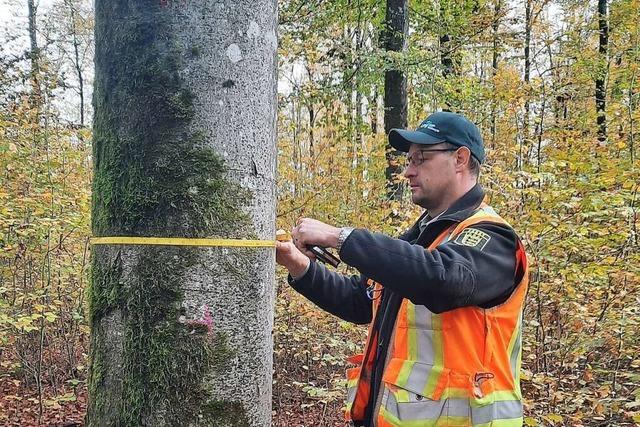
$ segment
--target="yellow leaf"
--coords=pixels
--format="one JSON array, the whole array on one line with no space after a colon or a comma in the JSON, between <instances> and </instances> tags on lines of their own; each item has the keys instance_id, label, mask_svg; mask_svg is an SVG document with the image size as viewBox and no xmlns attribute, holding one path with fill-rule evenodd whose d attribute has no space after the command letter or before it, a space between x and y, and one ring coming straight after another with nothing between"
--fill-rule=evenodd
<instances>
[{"instance_id":1,"label":"yellow leaf","mask_svg":"<svg viewBox=\"0 0 640 427\"><path fill-rule=\"evenodd\" d=\"M549 414L543 417L543 418L547 420L555 423L556 422L561 422L563 421L563 417L561 415L555 414Z\"/></svg>"}]
</instances>

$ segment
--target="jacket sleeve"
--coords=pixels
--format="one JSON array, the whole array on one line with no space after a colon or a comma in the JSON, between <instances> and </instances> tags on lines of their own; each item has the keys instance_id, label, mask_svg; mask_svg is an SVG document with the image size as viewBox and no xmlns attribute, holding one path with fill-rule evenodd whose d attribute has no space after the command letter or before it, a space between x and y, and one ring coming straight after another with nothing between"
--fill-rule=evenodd
<instances>
[{"instance_id":1,"label":"jacket sleeve","mask_svg":"<svg viewBox=\"0 0 640 427\"><path fill-rule=\"evenodd\" d=\"M294 280L289 274L288 281L293 288L322 309L346 321L358 324L366 324L372 321L372 301L366 296L367 278L360 276L346 276L329 270L322 264L315 262L311 262L308 271L301 277Z\"/></svg>"},{"instance_id":2,"label":"jacket sleeve","mask_svg":"<svg viewBox=\"0 0 640 427\"><path fill-rule=\"evenodd\" d=\"M489 308L504 302L511 294L515 287L517 235L510 227L491 223L480 223L464 230L474 230L474 239L455 239L442 244L432 250L397 239L360 229L354 230L344 243L340 253L341 259L372 279L416 304L424 305L436 314L464 306L477 306Z\"/></svg>"}]
</instances>

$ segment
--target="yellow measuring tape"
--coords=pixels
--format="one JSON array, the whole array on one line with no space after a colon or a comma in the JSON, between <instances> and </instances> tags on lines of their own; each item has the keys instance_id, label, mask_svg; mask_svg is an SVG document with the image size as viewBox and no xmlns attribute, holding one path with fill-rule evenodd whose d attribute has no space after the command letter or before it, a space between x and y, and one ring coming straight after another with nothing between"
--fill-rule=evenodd
<instances>
[{"instance_id":1,"label":"yellow measuring tape","mask_svg":"<svg viewBox=\"0 0 640 427\"><path fill-rule=\"evenodd\" d=\"M198 238L171 238L149 237L98 237L91 239L91 245L104 245L108 244L121 245L155 245L178 246L194 246L217 247L276 247L276 240L258 240L236 239L220 239Z\"/></svg>"},{"instance_id":2,"label":"yellow measuring tape","mask_svg":"<svg viewBox=\"0 0 640 427\"><path fill-rule=\"evenodd\" d=\"M291 240L291 235L283 230L276 231L276 240L260 240L238 239L222 239L200 238L171 238L149 237L127 237L123 236L109 237L97 237L90 240L92 245L108 244L121 245L157 245L180 246L194 246L217 247L276 247L276 241L286 241Z\"/></svg>"}]
</instances>

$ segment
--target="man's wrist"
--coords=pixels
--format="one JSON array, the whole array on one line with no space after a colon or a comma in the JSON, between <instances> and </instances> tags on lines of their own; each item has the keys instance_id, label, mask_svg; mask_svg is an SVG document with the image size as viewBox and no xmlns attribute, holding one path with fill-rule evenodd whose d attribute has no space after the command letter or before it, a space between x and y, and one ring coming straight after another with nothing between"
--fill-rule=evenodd
<instances>
[{"instance_id":1,"label":"man's wrist","mask_svg":"<svg viewBox=\"0 0 640 427\"><path fill-rule=\"evenodd\" d=\"M349 227L344 227L342 228L341 228L338 236L336 248L338 252L339 253L345 240L346 240L354 229L355 228Z\"/></svg>"},{"instance_id":2,"label":"man's wrist","mask_svg":"<svg viewBox=\"0 0 640 427\"><path fill-rule=\"evenodd\" d=\"M286 269L288 269L289 273L294 280L298 279L302 277L308 272L310 265L310 259L305 257L305 259L300 263Z\"/></svg>"}]
</instances>

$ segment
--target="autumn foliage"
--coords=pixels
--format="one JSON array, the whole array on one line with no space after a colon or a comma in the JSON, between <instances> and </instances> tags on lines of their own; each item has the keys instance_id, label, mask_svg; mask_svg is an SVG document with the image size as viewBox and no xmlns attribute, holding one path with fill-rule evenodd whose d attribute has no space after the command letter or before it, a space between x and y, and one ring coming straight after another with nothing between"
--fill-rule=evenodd
<instances>
[{"instance_id":1,"label":"autumn foliage","mask_svg":"<svg viewBox=\"0 0 640 427\"><path fill-rule=\"evenodd\" d=\"M408 76L410 127L431 111L444 108L462 112L481 126L489 155L480 177L492 206L519 231L531 260L531 284L526 303L522 379L527 425L635 425L640 422L640 258L639 214L640 60L639 0L621 0L608 2L608 51L601 54L595 3L569 2L439 1L418 0L410 3L410 34L406 53L384 53L377 41L385 13L382 3L369 0L280 1L278 228L289 229L300 216L397 235L420 213L406 198L400 201L386 199L383 70L401 68ZM37 33L43 49L2 53L0 68L0 425L81 424L85 407L88 337L87 298L90 225L91 129L78 120L78 79L68 77L74 63L46 37L72 31L69 25L49 28L46 14ZM365 330L325 315L291 290L280 270L275 324L274 425L341 425L340 409L344 393L344 359L363 345ZM605 78L607 137L598 139L595 81ZM91 30L89 15L61 16L65 19L86 18L73 31L86 36ZM58 0L50 13L60 13L80 0ZM452 40L444 52L439 40L444 33ZM90 36L77 38L90 53ZM3 36L8 39L22 30L14 26ZM443 56L454 66L443 74ZM528 54L524 52L527 28L530 34ZM85 63L85 86L92 75Z\"/></svg>"}]
</instances>

